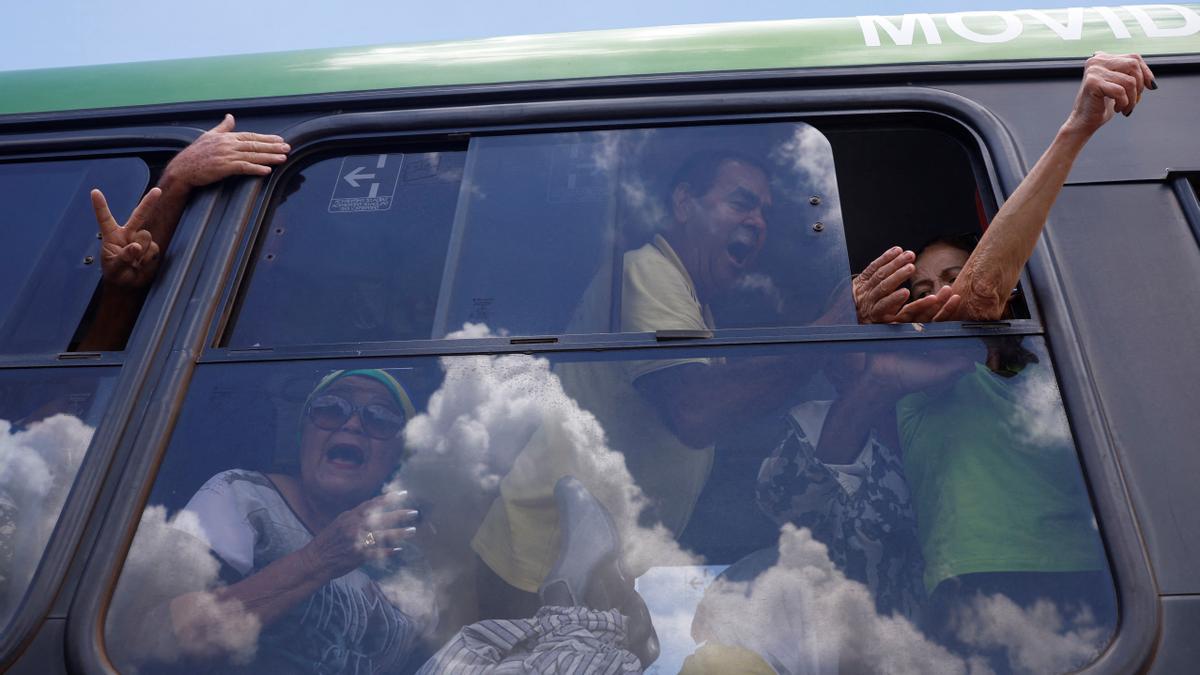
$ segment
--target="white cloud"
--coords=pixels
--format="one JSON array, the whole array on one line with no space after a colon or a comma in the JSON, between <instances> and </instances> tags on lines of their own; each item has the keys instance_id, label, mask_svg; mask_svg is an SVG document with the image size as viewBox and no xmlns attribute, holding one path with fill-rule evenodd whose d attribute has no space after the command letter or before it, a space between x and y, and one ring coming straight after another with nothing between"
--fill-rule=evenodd
<instances>
[{"instance_id":1,"label":"white cloud","mask_svg":"<svg viewBox=\"0 0 1200 675\"><path fill-rule=\"evenodd\" d=\"M692 629L698 639L745 647L786 668L793 675L809 673L834 673L852 663L851 672L888 672L896 675L938 673L969 673L967 662L925 638L913 624L899 615L881 616L876 613L874 601L865 585L847 578L830 560L826 546L812 538L809 530L785 524L781 532L778 562L751 582L732 582L721 579L711 585Z\"/></svg>"},{"instance_id":2,"label":"white cloud","mask_svg":"<svg viewBox=\"0 0 1200 675\"><path fill-rule=\"evenodd\" d=\"M1041 448L1054 448L1072 445L1072 440L1060 393L1051 368L1038 366L1026 369L1014 387L1014 393L1017 403L1010 426L1028 442Z\"/></svg>"},{"instance_id":3,"label":"white cloud","mask_svg":"<svg viewBox=\"0 0 1200 675\"><path fill-rule=\"evenodd\" d=\"M20 600L32 577L56 524L83 457L90 443L94 429L74 416L57 414L14 433L10 421L0 420L0 495L14 521L3 525L7 531L0 534L8 539L13 558L7 562L7 569L0 568L0 601L8 606L0 606L0 620L4 619Z\"/></svg>"},{"instance_id":4,"label":"white cloud","mask_svg":"<svg viewBox=\"0 0 1200 675\"><path fill-rule=\"evenodd\" d=\"M113 660L124 670L136 670L137 665L152 662L174 663L186 656L225 657L234 663L247 663L255 656L261 623L236 600L221 600L213 592L218 586L219 562L213 555L195 514L184 510L168 521L165 506L153 505L145 509L121 574L106 621L106 642ZM176 633L170 611L170 600L186 594L189 599L189 619Z\"/></svg>"},{"instance_id":5,"label":"white cloud","mask_svg":"<svg viewBox=\"0 0 1200 675\"><path fill-rule=\"evenodd\" d=\"M634 129L628 130L591 132L586 137L599 137L593 145L592 162L595 168L610 175L618 187L618 195L623 209L618 226L643 235L659 230L665 222L666 215L661 196L653 187L654 183L641 174L641 163L644 159L652 141L660 135L657 129Z\"/></svg>"},{"instance_id":6,"label":"white cloud","mask_svg":"<svg viewBox=\"0 0 1200 675\"><path fill-rule=\"evenodd\" d=\"M816 190L821 202L816 219L827 223L841 223L842 217L832 149L828 141L819 130L804 124L797 124L791 137L774 148L771 153L771 160L800 176L802 184ZM806 202L810 195L794 194L794 188L789 185L775 187L785 192L795 201Z\"/></svg>"},{"instance_id":7,"label":"white cloud","mask_svg":"<svg viewBox=\"0 0 1200 675\"><path fill-rule=\"evenodd\" d=\"M389 602L414 621L420 633L428 633L436 627L439 617L437 592L439 588L445 588L457 581L454 576L441 569L432 570L432 580L429 575L422 573L415 573L407 569L401 570L380 581L379 586Z\"/></svg>"},{"instance_id":8,"label":"white cloud","mask_svg":"<svg viewBox=\"0 0 1200 675\"><path fill-rule=\"evenodd\" d=\"M1110 630L1098 623L1092 611L1085 607L1066 618L1053 602L1042 598L1024 610L1004 595L978 596L957 615L956 635L962 642L976 647L1004 649L1015 672L1027 673L1053 673L1077 669L1091 661L1106 642Z\"/></svg>"},{"instance_id":9,"label":"white cloud","mask_svg":"<svg viewBox=\"0 0 1200 675\"><path fill-rule=\"evenodd\" d=\"M776 312L782 312L784 308L783 294L770 276L759 273L750 273L742 276L738 279L737 286L739 290L761 293L770 301Z\"/></svg>"},{"instance_id":10,"label":"white cloud","mask_svg":"<svg viewBox=\"0 0 1200 675\"><path fill-rule=\"evenodd\" d=\"M845 576L830 560L826 546L812 538L808 529L785 525L780 532L778 562L749 582L715 581L709 588L692 626L695 639L748 648L792 675L845 672L885 672L897 675L935 673L939 674L990 675L993 665L984 654L1005 654L1008 668L1017 673L1056 673L1080 668L1096 657L1112 631L1085 606L1066 611L1045 598L1023 609L1005 595L978 596L953 612L953 635L970 650L965 653L953 653L926 636L909 620L899 615L879 616L868 587Z\"/></svg>"},{"instance_id":11,"label":"white cloud","mask_svg":"<svg viewBox=\"0 0 1200 675\"><path fill-rule=\"evenodd\" d=\"M631 569L644 569L652 565L695 564L695 557L681 549L664 526L641 527L637 520L648 501L627 470L623 455L607 447L604 430L592 414L582 409L565 391L547 359L524 354L443 357L440 362L445 374L442 384L430 398L427 410L410 421L405 431L406 444L413 453L398 481L384 488L390 490L408 489L437 530L429 551L433 567L446 573L435 576L441 606L453 606L458 589L455 576L470 572L464 561L474 557L466 546L498 492L499 482L529 442L549 442L569 456L575 475L608 507L621 534L626 560ZM469 324L449 337L487 337L491 334L485 325Z\"/></svg>"}]
</instances>

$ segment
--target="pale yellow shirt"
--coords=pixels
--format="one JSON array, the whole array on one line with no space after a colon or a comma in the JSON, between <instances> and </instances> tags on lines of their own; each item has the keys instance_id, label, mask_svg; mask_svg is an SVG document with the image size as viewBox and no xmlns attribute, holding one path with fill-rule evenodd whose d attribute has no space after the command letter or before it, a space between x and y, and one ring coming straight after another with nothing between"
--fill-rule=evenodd
<instances>
[{"instance_id":1,"label":"pale yellow shirt","mask_svg":"<svg viewBox=\"0 0 1200 675\"><path fill-rule=\"evenodd\" d=\"M687 363L708 364L702 357L636 361L612 360L561 364L555 368L565 390L583 409L592 413L604 428L610 448L623 454L628 468L637 484L657 507L656 516L677 535L685 527L714 461L712 447L694 449L679 441L654 409L634 387L635 380L643 375ZM535 593L557 558L559 541L558 518L552 488L560 477L571 474L584 481L597 480L594 470L584 469L570 439L559 425L543 425L531 438L500 485L500 495L490 509L471 545L492 570L513 586ZM621 330L626 333L684 329L701 330L713 328L710 311L700 303L690 276L666 240L657 235L654 241L624 255L621 306ZM587 289L567 332L590 332L607 329L611 308L611 280L601 272ZM630 570L635 576L645 570Z\"/></svg>"}]
</instances>

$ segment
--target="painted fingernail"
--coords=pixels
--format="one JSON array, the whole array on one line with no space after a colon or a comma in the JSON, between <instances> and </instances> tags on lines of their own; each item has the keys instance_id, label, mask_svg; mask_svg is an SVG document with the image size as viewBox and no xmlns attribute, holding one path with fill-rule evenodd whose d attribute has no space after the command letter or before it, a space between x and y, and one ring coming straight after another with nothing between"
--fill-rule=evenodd
<instances>
[{"instance_id":1,"label":"painted fingernail","mask_svg":"<svg viewBox=\"0 0 1200 675\"><path fill-rule=\"evenodd\" d=\"M1157 90L1158 86L1156 80L1152 79L1151 79L1147 87L1151 90Z\"/></svg>"},{"instance_id":2,"label":"painted fingernail","mask_svg":"<svg viewBox=\"0 0 1200 675\"><path fill-rule=\"evenodd\" d=\"M416 532L416 528L414 527L406 527L408 528L403 528L403 532L406 534L415 534Z\"/></svg>"}]
</instances>

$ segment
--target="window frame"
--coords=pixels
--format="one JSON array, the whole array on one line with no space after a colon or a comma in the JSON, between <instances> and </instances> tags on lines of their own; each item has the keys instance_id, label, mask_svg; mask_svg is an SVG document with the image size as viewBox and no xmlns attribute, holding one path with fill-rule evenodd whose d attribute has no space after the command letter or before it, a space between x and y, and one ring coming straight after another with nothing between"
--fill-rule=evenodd
<instances>
[{"instance_id":1,"label":"window frame","mask_svg":"<svg viewBox=\"0 0 1200 675\"><path fill-rule=\"evenodd\" d=\"M1171 183L1177 198L1198 245L1200 245L1200 169L1187 169L1183 170L1168 170L1167 180Z\"/></svg>"},{"instance_id":2,"label":"window frame","mask_svg":"<svg viewBox=\"0 0 1200 675\"><path fill-rule=\"evenodd\" d=\"M57 523L22 600L0 633L0 667L8 665L50 612L62 590L93 511L99 510L101 493L106 474L119 458L118 444L127 431L142 390L154 375L155 355L172 308L182 300L182 279L212 210L215 192L199 195L184 212L170 251L177 263L165 266L162 280L150 291L124 351L0 355L0 371L15 369L49 369L88 367L112 368L117 377L102 419L82 460ZM114 156L141 156L154 153L177 152L199 137L204 130L177 126L145 126L111 130L93 130L14 135L0 139L0 162L66 161Z\"/></svg>"},{"instance_id":3,"label":"window frame","mask_svg":"<svg viewBox=\"0 0 1200 675\"><path fill-rule=\"evenodd\" d=\"M455 135L683 123L721 119L757 121L842 115L917 114L957 126L976 144L967 150L987 184L979 186L986 204L1013 192L1028 169L1002 122L984 107L959 95L926 87L886 87L641 96L631 86L605 97L334 114L299 123L280 133L294 149L287 166L296 166L312 153L339 147L349 154L366 142L389 142ZM681 344L649 333L530 337L475 340L439 340L291 348L229 350L217 347L248 266L269 199L285 170L274 172L261 191L262 181L244 181L231 199L222 227L231 236L215 243L194 294L205 311L197 312L180 328L172 353L190 355L162 379L156 408L167 413L137 435L125 473L116 483L117 497L103 526L67 623L69 663L87 673L112 672L103 645L103 619L157 467L169 445L170 423L185 398L190 370L205 363L321 358L420 355L527 353L577 349L670 348ZM1118 628L1105 652L1085 670L1099 674L1137 671L1150 660L1159 628L1159 601L1124 485L1119 463L1063 293L1049 241L1041 238L1021 278L1032 319L1003 322L930 325L921 330L908 325L738 329L701 342L705 346L783 342L925 339L1003 334L1037 334L1047 339L1081 463L1109 558L1120 609ZM214 320L196 316L211 310Z\"/></svg>"},{"instance_id":4,"label":"window frame","mask_svg":"<svg viewBox=\"0 0 1200 675\"><path fill-rule=\"evenodd\" d=\"M886 114L908 122L914 114L927 123L935 121L960 142L971 140L981 147L984 140L969 126L940 110L921 110L913 106L898 106L888 109L834 109L804 105L809 97L788 100L792 109L750 114L743 111L722 112L720 107L712 106L707 96L690 96L691 101L668 100L674 108L688 103L691 114L665 118L658 109L654 118L639 113L643 99L637 99L630 105L614 105L615 120L561 121L552 116L548 121L505 125L442 127L432 124L415 129L402 128L410 112L382 113L352 113L314 119L291 128L293 149L286 167L271 176L266 191L272 193L311 157L328 159L336 148L340 155L384 144L422 143L464 136L612 129L687 124L778 122L847 118ZM574 345L578 348L599 349L612 342L658 344L654 334L600 333L589 335L524 335L502 339L477 341L435 339L230 348L222 346L236 314L238 301L252 271L254 254L271 208L268 200L254 204L251 220L255 226L244 234L236 267L237 275L223 291L218 319L206 336L201 361L266 357L293 358L363 354L430 354L449 348L449 353L461 353L460 344L477 345L476 349L494 349L509 345ZM910 327L858 326L836 327L845 330L835 335L820 327L795 326L718 330L717 344L760 336L768 340L817 340L897 337L896 328L903 328L901 336L918 336L923 332ZM1041 331L1036 298L1029 292L1024 296L1032 318L986 324L981 334L996 334L999 330ZM978 163L971 147L963 147L971 157L976 177L987 178L992 191L980 190L986 210L994 216L995 175L985 154ZM1023 270L1019 280L1023 289L1029 287L1028 274ZM979 324L968 321L966 329Z\"/></svg>"}]
</instances>

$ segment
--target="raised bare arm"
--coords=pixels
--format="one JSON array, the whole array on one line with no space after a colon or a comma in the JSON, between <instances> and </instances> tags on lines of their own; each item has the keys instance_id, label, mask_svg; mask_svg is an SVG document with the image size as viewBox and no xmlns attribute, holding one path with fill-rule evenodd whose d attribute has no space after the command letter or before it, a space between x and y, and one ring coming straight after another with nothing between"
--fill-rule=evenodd
<instances>
[{"instance_id":1,"label":"raised bare arm","mask_svg":"<svg viewBox=\"0 0 1200 675\"><path fill-rule=\"evenodd\" d=\"M1131 115L1145 89L1157 89L1152 72L1138 54L1114 55L1098 53L1087 61L1083 79L1070 114L1047 149L1015 191L1005 202L957 277L951 289L964 300L956 311L942 318L949 320L997 320L1003 316L1011 291L1018 279L1021 269L1030 257L1050 210L1058 196L1078 155L1094 133L1117 113Z\"/></svg>"}]
</instances>

